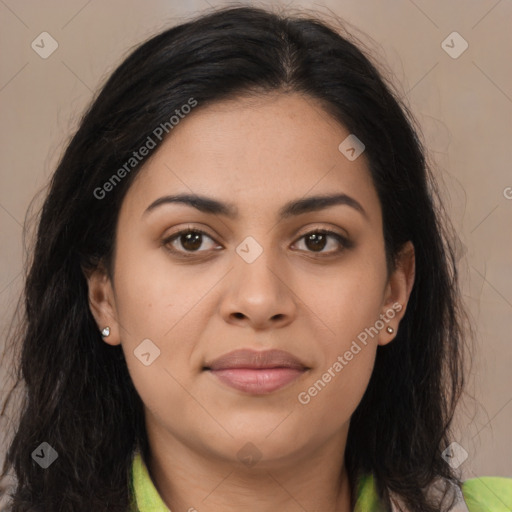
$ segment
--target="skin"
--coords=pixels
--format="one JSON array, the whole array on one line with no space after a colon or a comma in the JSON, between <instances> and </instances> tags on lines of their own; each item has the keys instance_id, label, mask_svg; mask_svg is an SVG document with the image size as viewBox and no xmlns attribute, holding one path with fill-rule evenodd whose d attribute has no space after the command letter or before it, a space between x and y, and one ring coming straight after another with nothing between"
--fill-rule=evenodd
<instances>
[{"instance_id":1,"label":"skin","mask_svg":"<svg viewBox=\"0 0 512 512\"><path fill-rule=\"evenodd\" d=\"M148 160L125 196L118 220L113 280L100 267L88 277L90 306L99 328L111 327L105 343L122 346L133 382L145 405L146 422L151 453L148 468L157 489L171 511L314 511L350 511L350 493L343 458L350 418L364 394L372 372L377 347L392 342L404 313L414 280L414 248L407 242L391 275L387 275L381 209L364 154L350 162L337 148L350 133L330 117L314 99L296 93L239 98L192 110ZM207 361L239 348L280 349L291 352L311 368L299 379L265 396L249 395L228 387L202 368ZM316 396L303 406L297 395L309 389L350 347L364 329L371 326L397 302L403 307L387 324L396 331L391 335L383 327ZM234 204L240 212L237 219L205 213L183 204L164 204L144 214L149 204L164 195L191 192ZM277 221L278 210L288 201L337 192L347 194L359 202L366 215L347 205L337 205ZM167 244L193 257L186 259L171 254L161 242L176 232L190 227L206 231L195 252L182 236ZM330 236L323 245L308 244L305 234L324 228L332 229L354 243L345 248ZM148 337L160 350L160 356L147 367L133 354L137 346ZM253 263L246 262L235 250L248 235L254 238L264 251ZM261 458L249 468L236 454L250 441Z\"/></svg>"}]
</instances>

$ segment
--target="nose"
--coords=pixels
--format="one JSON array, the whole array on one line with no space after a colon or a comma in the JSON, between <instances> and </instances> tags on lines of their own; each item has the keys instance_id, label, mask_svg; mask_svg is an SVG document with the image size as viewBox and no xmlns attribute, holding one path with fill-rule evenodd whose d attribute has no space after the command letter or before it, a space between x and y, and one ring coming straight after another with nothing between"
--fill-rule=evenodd
<instances>
[{"instance_id":1,"label":"nose","mask_svg":"<svg viewBox=\"0 0 512 512\"><path fill-rule=\"evenodd\" d=\"M221 315L227 323L249 326L256 330L262 330L270 328L283 327L292 322L296 314L298 298L294 295L290 275L283 267L279 268L275 259L268 257L265 250L254 262L248 263L239 257L235 262L235 267L228 275L224 296L221 305Z\"/></svg>"}]
</instances>

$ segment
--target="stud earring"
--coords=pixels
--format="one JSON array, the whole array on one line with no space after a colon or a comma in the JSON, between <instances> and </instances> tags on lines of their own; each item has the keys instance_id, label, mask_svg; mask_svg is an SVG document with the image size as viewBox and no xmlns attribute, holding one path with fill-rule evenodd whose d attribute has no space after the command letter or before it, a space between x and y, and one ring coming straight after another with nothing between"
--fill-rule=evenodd
<instances>
[{"instance_id":1,"label":"stud earring","mask_svg":"<svg viewBox=\"0 0 512 512\"><path fill-rule=\"evenodd\" d=\"M101 332L102 337L108 337L110 334L110 327L106 326Z\"/></svg>"},{"instance_id":2,"label":"stud earring","mask_svg":"<svg viewBox=\"0 0 512 512\"><path fill-rule=\"evenodd\" d=\"M388 333L392 334L394 331L394 329L392 327L388 326L387 329L386 329Z\"/></svg>"}]
</instances>

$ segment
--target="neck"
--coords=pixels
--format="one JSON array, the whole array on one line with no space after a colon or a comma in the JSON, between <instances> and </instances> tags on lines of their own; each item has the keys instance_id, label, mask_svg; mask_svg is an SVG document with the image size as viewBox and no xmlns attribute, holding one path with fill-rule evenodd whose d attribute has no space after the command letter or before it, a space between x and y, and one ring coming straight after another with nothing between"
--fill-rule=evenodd
<instances>
[{"instance_id":1,"label":"neck","mask_svg":"<svg viewBox=\"0 0 512 512\"><path fill-rule=\"evenodd\" d=\"M152 443L148 432L150 447L164 445L166 449L151 449L147 466L154 484L163 500L172 512L228 512L246 510L257 512L303 512L307 510L321 510L325 512L351 512L351 496L349 479L345 468L343 455L346 439L346 431L312 449L303 449L300 454L291 455L279 460L266 461L262 459L249 468L239 461L228 460L198 452L172 438L166 438L165 443Z\"/></svg>"}]
</instances>

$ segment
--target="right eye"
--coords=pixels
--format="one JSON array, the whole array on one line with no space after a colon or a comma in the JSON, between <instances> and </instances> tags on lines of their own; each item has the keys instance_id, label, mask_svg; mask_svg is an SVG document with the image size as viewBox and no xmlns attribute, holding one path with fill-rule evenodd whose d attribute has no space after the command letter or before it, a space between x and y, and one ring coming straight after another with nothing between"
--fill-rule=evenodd
<instances>
[{"instance_id":1,"label":"right eye","mask_svg":"<svg viewBox=\"0 0 512 512\"><path fill-rule=\"evenodd\" d=\"M205 237L213 242L215 241L205 232L194 228L188 228L179 231L166 238L162 243L171 253L184 257L190 257L194 255L194 253L200 253L205 252L198 249L203 245ZM179 245L182 249L176 247Z\"/></svg>"}]
</instances>

